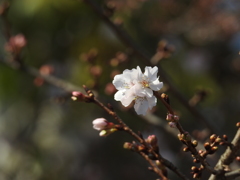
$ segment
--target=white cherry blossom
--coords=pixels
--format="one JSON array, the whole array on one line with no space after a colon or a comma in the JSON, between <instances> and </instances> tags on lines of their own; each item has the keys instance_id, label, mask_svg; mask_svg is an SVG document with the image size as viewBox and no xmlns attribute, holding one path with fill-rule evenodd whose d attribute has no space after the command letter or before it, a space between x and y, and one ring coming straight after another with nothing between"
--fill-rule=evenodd
<instances>
[{"instance_id":1,"label":"white cherry blossom","mask_svg":"<svg viewBox=\"0 0 240 180\"><path fill-rule=\"evenodd\" d=\"M145 70L144 75L138 65L137 68L133 68L132 70L127 70L129 69L124 70L122 74L118 75L115 76L113 82L114 85L118 91L114 96L115 100L119 101L126 107L130 105L133 100L135 100L135 104L134 106L135 110L139 115L141 114L145 115L148 109L152 109L152 107L156 105L156 101L157 101L156 97L153 95L153 91L157 91L161 89L163 85L163 83L159 81L158 77L157 76L158 69L156 66L152 68L153 67L145 67Z\"/></svg>"}]
</instances>

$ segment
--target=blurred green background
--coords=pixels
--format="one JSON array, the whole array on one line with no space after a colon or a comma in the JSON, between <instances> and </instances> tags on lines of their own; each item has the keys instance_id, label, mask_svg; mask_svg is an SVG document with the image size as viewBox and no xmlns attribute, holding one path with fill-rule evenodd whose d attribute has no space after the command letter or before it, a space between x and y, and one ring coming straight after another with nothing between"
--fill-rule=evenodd
<instances>
[{"instance_id":1,"label":"blurred green background","mask_svg":"<svg viewBox=\"0 0 240 180\"><path fill-rule=\"evenodd\" d=\"M147 170L148 164L138 154L122 149L123 142L132 142L132 137L122 132L117 132L105 138L98 136L98 132L92 129L92 122L95 118L104 117L111 121L115 120L93 104L87 104L79 102L72 102L68 94L62 90L20 71L14 70L1 63L0 68L0 180L135 180L157 179L157 175ZM176 51L168 58L164 58L156 65L160 64L176 87L188 100L192 98L197 90L207 90L207 97L196 107L210 122L218 131L232 139L237 129L234 124L239 121L240 113L240 59L239 55L240 45L240 3L236 0L223 1L223 0L196 1L182 0L109 0L103 1L95 0L98 6L107 12L106 6L114 5L116 12L109 18L116 23L122 22L120 28L124 28L136 43L153 56L156 52L159 41L166 40ZM11 0L7 18L10 22L12 35L23 34L27 40L27 46L22 50L21 57L25 63L38 69L54 69L51 74L81 87L84 84L98 92L99 99L105 103L111 103L119 115L133 130L142 132L145 138L151 134L156 134L159 140L160 150L162 156L171 161L190 178L190 169L193 165L190 153L182 153L182 144L163 127L158 125L158 123L167 124L165 120L166 110L159 101L152 113L160 117L156 125L137 115L132 108L123 108L120 103L113 100L114 90L111 84L114 75L120 73L125 69L132 69L139 65L143 70L146 64L143 60L135 56L132 52L100 17L94 13L93 9L82 1L74 0ZM182 125L187 130L199 141L203 142L207 139L205 126L190 113L165 86L162 91L169 95L172 107L179 113ZM1 18L0 49L0 57L5 59L10 56L5 50L6 39L3 34L4 26ZM209 158L210 165L214 166L220 154L225 150L221 147L219 152ZM179 179L170 170L168 176L172 179ZM208 172L204 172L203 180L209 176ZM237 168L236 162L232 167ZM177 133L177 128L172 130Z\"/></svg>"}]
</instances>

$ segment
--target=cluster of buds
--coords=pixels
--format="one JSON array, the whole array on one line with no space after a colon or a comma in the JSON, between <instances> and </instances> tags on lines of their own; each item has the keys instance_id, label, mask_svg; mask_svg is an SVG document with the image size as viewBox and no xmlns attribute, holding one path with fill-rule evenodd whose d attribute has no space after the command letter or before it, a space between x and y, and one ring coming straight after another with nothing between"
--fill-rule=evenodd
<instances>
[{"instance_id":1,"label":"cluster of buds","mask_svg":"<svg viewBox=\"0 0 240 180\"><path fill-rule=\"evenodd\" d=\"M54 72L54 68L50 65L44 65L40 67L39 72L43 75L49 75L53 73ZM41 86L43 85L45 80L44 79L40 77L36 77L34 80L34 84L37 86Z\"/></svg>"},{"instance_id":2,"label":"cluster of buds","mask_svg":"<svg viewBox=\"0 0 240 180\"><path fill-rule=\"evenodd\" d=\"M113 133L114 132L118 130L117 126L113 123L108 121L104 118L99 118L95 119L92 123L93 123L93 128L96 130L100 131L99 135L102 136L106 136Z\"/></svg>"},{"instance_id":3,"label":"cluster of buds","mask_svg":"<svg viewBox=\"0 0 240 180\"><path fill-rule=\"evenodd\" d=\"M193 178L196 179L197 179L201 178L202 172L204 168L205 167L201 166L199 168L195 166L192 166L191 170L193 171L191 173L193 174Z\"/></svg>"},{"instance_id":4,"label":"cluster of buds","mask_svg":"<svg viewBox=\"0 0 240 180\"><path fill-rule=\"evenodd\" d=\"M181 134L178 134L178 137L179 139L182 143L187 145L186 141L191 141L191 137L189 133L187 132L185 132Z\"/></svg>"},{"instance_id":5,"label":"cluster of buds","mask_svg":"<svg viewBox=\"0 0 240 180\"><path fill-rule=\"evenodd\" d=\"M141 144L139 144L134 141L132 143L128 142L125 142L123 146L124 149L130 150L134 152L142 152L146 150L145 146L144 146Z\"/></svg>"},{"instance_id":6,"label":"cluster of buds","mask_svg":"<svg viewBox=\"0 0 240 180\"><path fill-rule=\"evenodd\" d=\"M26 46L27 42L24 35L22 34L18 34L16 35L11 37L7 43L5 45L5 50L9 52L14 53L16 55L17 55L21 52L22 48Z\"/></svg>"},{"instance_id":7,"label":"cluster of buds","mask_svg":"<svg viewBox=\"0 0 240 180\"><path fill-rule=\"evenodd\" d=\"M150 152L148 152L146 147L142 144L137 144L134 140L132 143L128 142L124 143L124 146L122 146L126 149L131 150L135 152L143 152L147 154L148 154L148 155L150 159L154 159L155 158L151 156L153 155L148 153ZM148 138L145 139L145 141L149 146L150 147L152 148L154 152L158 153L159 151L159 149L157 141L157 137L154 135L149 135Z\"/></svg>"},{"instance_id":8,"label":"cluster of buds","mask_svg":"<svg viewBox=\"0 0 240 180\"><path fill-rule=\"evenodd\" d=\"M122 52L117 52L115 57L110 60L110 65L114 67L116 67L121 63L126 62L128 59L128 55L126 53Z\"/></svg>"},{"instance_id":9,"label":"cluster of buds","mask_svg":"<svg viewBox=\"0 0 240 180\"><path fill-rule=\"evenodd\" d=\"M168 113L166 119L169 123L168 123L170 127L175 128L176 126L176 124L179 120L179 116Z\"/></svg>"},{"instance_id":10,"label":"cluster of buds","mask_svg":"<svg viewBox=\"0 0 240 180\"><path fill-rule=\"evenodd\" d=\"M157 140L158 141L156 136L154 135L149 135L148 138L145 139L146 143L147 143L153 148L154 152L158 153L159 149L158 144Z\"/></svg>"},{"instance_id":11,"label":"cluster of buds","mask_svg":"<svg viewBox=\"0 0 240 180\"><path fill-rule=\"evenodd\" d=\"M83 53L80 55L80 59L86 62L89 62L90 64L94 64L98 55L98 50L94 48L92 49L90 49L87 53Z\"/></svg>"},{"instance_id":12,"label":"cluster of buds","mask_svg":"<svg viewBox=\"0 0 240 180\"><path fill-rule=\"evenodd\" d=\"M72 97L71 97L73 101L88 102L92 102L92 97L94 96L89 96L85 95L82 93L78 91L73 91L72 93Z\"/></svg>"}]
</instances>

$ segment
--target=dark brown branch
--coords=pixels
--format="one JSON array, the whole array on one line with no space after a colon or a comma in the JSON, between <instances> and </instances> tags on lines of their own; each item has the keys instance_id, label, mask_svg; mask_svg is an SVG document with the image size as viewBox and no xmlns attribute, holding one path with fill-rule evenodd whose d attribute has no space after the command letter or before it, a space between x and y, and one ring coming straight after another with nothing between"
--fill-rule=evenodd
<instances>
[{"instance_id":1,"label":"dark brown branch","mask_svg":"<svg viewBox=\"0 0 240 180\"><path fill-rule=\"evenodd\" d=\"M139 153L145 160L149 162L149 163L152 167L152 170L162 178L162 180L167 180L169 179L165 177L161 169L160 169L155 165L157 164L153 164L155 163L147 156L149 155L144 154L146 153L140 152Z\"/></svg>"},{"instance_id":2,"label":"dark brown branch","mask_svg":"<svg viewBox=\"0 0 240 180\"><path fill-rule=\"evenodd\" d=\"M101 8L92 0L84 0L85 3L89 5L100 18L108 25L124 44L132 49L136 56L144 61L146 65L151 65L150 62L151 56L145 52L142 48L135 43L132 39L121 27L116 25L105 15L104 14ZM217 133L217 131L216 127L212 126L209 122L196 108L189 105L188 101L184 97L177 89L173 84L166 72L162 69L160 65L158 65L159 73L163 81L168 85L170 90L177 99L195 116L200 123L204 123L211 132L212 133Z\"/></svg>"}]
</instances>

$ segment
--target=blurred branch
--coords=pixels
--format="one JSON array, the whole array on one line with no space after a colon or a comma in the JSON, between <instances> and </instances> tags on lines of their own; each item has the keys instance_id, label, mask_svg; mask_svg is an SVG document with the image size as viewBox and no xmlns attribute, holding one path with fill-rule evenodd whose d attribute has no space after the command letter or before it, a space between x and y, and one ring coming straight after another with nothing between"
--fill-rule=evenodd
<instances>
[{"instance_id":1,"label":"blurred branch","mask_svg":"<svg viewBox=\"0 0 240 180\"><path fill-rule=\"evenodd\" d=\"M209 179L210 180L220 180L225 177L224 175L226 171L225 169L229 168L228 167L233 161L236 157L237 153L239 152L240 146L240 128L239 128L234 138L231 143L232 143L232 146L227 148L225 152L222 155L219 160L215 167L215 171L216 170L220 172L218 175L211 175ZM231 173L227 173L226 173L226 175L228 174L230 177ZM240 174L238 169L238 171L238 177ZM232 174L234 172L233 170Z\"/></svg>"},{"instance_id":2,"label":"blurred branch","mask_svg":"<svg viewBox=\"0 0 240 180\"><path fill-rule=\"evenodd\" d=\"M135 43L127 32L123 30L124 29L119 26L115 25L103 12L101 8L92 0L84 0L85 3L89 5L100 18L108 25L119 38L125 44L132 49L136 56L137 56L144 61L146 65L152 65L150 64L151 58L151 56L145 52L142 48ZM164 83L168 84L169 88L169 89L178 100L196 117L198 121L205 124L211 132L212 133L218 133L218 129L210 124L208 120L199 112L199 110L194 107L190 106L187 100L186 99L178 90L173 84L166 72L162 69L160 65L158 65L159 73L164 82Z\"/></svg>"},{"instance_id":3,"label":"blurred branch","mask_svg":"<svg viewBox=\"0 0 240 180\"><path fill-rule=\"evenodd\" d=\"M20 64L16 61L12 60L5 60L2 58L1 60L0 58L0 62L12 68L12 69L16 69L22 71L31 75L35 77L40 77L46 81L48 83L62 89L67 92L70 93L75 90L79 91L83 91L83 88L81 88L70 83L66 81L60 79L51 75L48 75L40 73L38 69L28 66Z\"/></svg>"},{"instance_id":4,"label":"blurred branch","mask_svg":"<svg viewBox=\"0 0 240 180\"><path fill-rule=\"evenodd\" d=\"M227 180L232 180L240 176L240 169L238 169L233 171L232 171L225 174L225 175L227 178Z\"/></svg>"}]
</instances>

